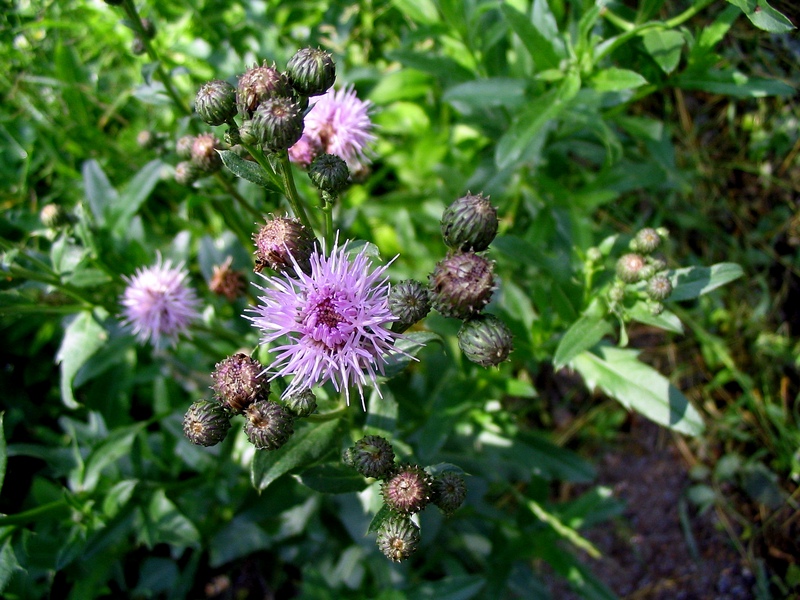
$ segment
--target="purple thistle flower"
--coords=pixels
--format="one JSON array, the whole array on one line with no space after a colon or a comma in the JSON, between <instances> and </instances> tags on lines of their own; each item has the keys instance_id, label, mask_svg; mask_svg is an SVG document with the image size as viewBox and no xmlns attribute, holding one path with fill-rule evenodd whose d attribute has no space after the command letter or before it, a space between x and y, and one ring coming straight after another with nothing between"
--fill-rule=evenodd
<instances>
[{"instance_id":1,"label":"purple thistle flower","mask_svg":"<svg viewBox=\"0 0 800 600\"><path fill-rule=\"evenodd\" d=\"M322 153L334 154L345 160L350 170L354 172L361 170L369 161L367 154L367 146L377 138L371 132L373 125L368 115L373 103L360 100L351 86L335 91L330 89L315 102L306 116L303 136L298 143L298 149L290 148L290 157L296 162L308 164L307 155L309 151L316 149Z\"/></svg>"},{"instance_id":2,"label":"purple thistle flower","mask_svg":"<svg viewBox=\"0 0 800 600\"><path fill-rule=\"evenodd\" d=\"M377 376L383 374L387 356L399 335L387 328L395 319L388 307L389 284L384 273L389 264L371 270L371 262L364 249L351 260L347 254L347 242L339 246L338 237L329 256L318 250L310 256L311 269L308 275L296 264L292 277L278 276L270 278L261 275L269 284L265 287L256 286L265 294L259 298L261 304L251 309L256 315L249 318L262 333L262 345L284 337L285 343L272 349L275 359L270 369L273 379L279 376L293 375L283 397L331 381L338 392L344 388L349 404L349 386L356 385L364 406L363 386L370 384L377 388Z\"/></svg>"},{"instance_id":3,"label":"purple thistle flower","mask_svg":"<svg viewBox=\"0 0 800 600\"><path fill-rule=\"evenodd\" d=\"M179 334L186 331L191 321L198 317L197 308L199 301L194 290L184 283L189 274L183 267L183 263L173 268L170 260L164 261L159 253L156 265L138 269L132 278L122 277L129 284L120 299L123 308L124 322L133 327L133 332L143 344L149 339L156 348L160 348L164 337L171 345L175 346Z\"/></svg>"}]
</instances>

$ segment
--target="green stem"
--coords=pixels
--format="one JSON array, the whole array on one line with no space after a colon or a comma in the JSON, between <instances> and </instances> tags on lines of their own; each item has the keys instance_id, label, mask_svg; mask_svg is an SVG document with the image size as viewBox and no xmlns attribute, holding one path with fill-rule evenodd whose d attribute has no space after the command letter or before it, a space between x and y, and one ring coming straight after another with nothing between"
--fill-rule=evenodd
<instances>
[{"instance_id":1,"label":"green stem","mask_svg":"<svg viewBox=\"0 0 800 600\"><path fill-rule=\"evenodd\" d=\"M326 243L331 242L332 244L333 236L333 220L332 215L334 203L334 198L326 199L323 193L322 203L323 225L323 235Z\"/></svg>"},{"instance_id":2,"label":"green stem","mask_svg":"<svg viewBox=\"0 0 800 600\"><path fill-rule=\"evenodd\" d=\"M223 173L218 171L215 175L215 177L225 190L236 202L258 220L261 220L263 215L248 202L235 188L232 183Z\"/></svg>"},{"instance_id":3,"label":"green stem","mask_svg":"<svg viewBox=\"0 0 800 600\"><path fill-rule=\"evenodd\" d=\"M282 179L284 187L284 192L296 216L301 222L306 227L311 231L314 231L306 213L296 188L288 155L288 152L284 150L278 154L280 170L280 175Z\"/></svg>"},{"instance_id":4,"label":"green stem","mask_svg":"<svg viewBox=\"0 0 800 600\"><path fill-rule=\"evenodd\" d=\"M254 159L278 189L282 189L283 183L280 177L276 174L275 170L264 155L257 146L251 145L241 142L241 144Z\"/></svg>"},{"instance_id":5,"label":"green stem","mask_svg":"<svg viewBox=\"0 0 800 600\"><path fill-rule=\"evenodd\" d=\"M72 510L65 500L58 500L17 514L0 517L0 527L19 525L23 525L34 522L40 522L43 518L54 517L60 517L62 513L67 514Z\"/></svg>"},{"instance_id":6,"label":"green stem","mask_svg":"<svg viewBox=\"0 0 800 600\"><path fill-rule=\"evenodd\" d=\"M164 86L167 93L177 108L185 115L191 117L192 113L191 109L181 99L170 78L164 69L157 53L153 47L142 25L141 19L134 3L132 0L124 0L123 7L137 34L141 39L148 55L156 66L156 75L159 80Z\"/></svg>"},{"instance_id":7,"label":"green stem","mask_svg":"<svg viewBox=\"0 0 800 600\"><path fill-rule=\"evenodd\" d=\"M322 422L334 420L340 417L348 412L348 409L345 405L344 407L338 408L326 413L317 414L313 414L305 418L309 421L318 423Z\"/></svg>"},{"instance_id":8,"label":"green stem","mask_svg":"<svg viewBox=\"0 0 800 600\"><path fill-rule=\"evenodd\" d=\"M699 0L701 1L691 6L682 13L666 21L665 24L667 28L673 28L683 23L701 11L714 2L714 0Z\"/></svg>"}]
</instances>

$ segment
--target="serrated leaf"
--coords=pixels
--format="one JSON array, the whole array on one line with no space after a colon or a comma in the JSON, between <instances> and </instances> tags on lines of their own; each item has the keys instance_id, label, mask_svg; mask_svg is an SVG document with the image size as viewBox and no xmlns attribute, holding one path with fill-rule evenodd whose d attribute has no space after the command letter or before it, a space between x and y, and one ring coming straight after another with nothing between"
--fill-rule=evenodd
<instances>
[{"instance_id":1,"label":"serrated leaf","mask_svg":"<svg viewBox=\"0 0 800 600\"><path fill-rule=\"evenodd\" d=\"M385 505L387 504L382 504L380 508L371 521L368 527L367 533L376 533L380 528L384 521L393 516L394 513Z\"/></svg>"},{"instance_id":2,"label":"serrated leaf","mask_svg":"<svg viewBox=\"0 0 800 600\"><path fill-rule=\"evenodd\" d=\"M668 275L673 286L673 290L669 297L669 301L678 301L692 299L709 292L741 277L744 273L741 267L735 263L719 263L708 267L691 267L670 271Z\"/></svg>"},{"instance_id":3,"label":"serrated leaf","mask_svg":"<svg viewBox=\"0 0 800 600\"><path fill-rule=\"evenodd\" d=\"M604 346L595 353L587 351L575 357L571 362L571 366L580 373L590 388L600 388L607 394L621 402L627 408L638 412L650 420L679 432L694 436L700 435L704 429L704 424L700 415L684 395L657 371L637 359L638 351Z\"/></svg>"},{"instance_id":4,"label":"serrated leaf","mask_svg":"<svg viewBox=\"0 0 800 600\"><path fill-rule=\"evenodd\" d=\"M568 329L559 343L553 359L554 369L560 369L570 362L574 357L597 344L603 337L613 331L611 323L606 319L604 314L589 314L585 313Z\"/></svg>"},{"instance_id":5,"label":"serrated leaf","mask_svg":"<svg viewBox=\"0 0 800 600\"><path fill-rule=\"evenodd\" d=\"M309 423L297 430L283 447L273 451L261 450L256 451L251 468L251 482L257 490L262 491L279 477L291 471L313 463L333 449L335 440L340 434L340 420L334 420L321 423Z\"/></svg>"},{"instance_id":6,"label":"serrated leaf","mask_svg":"<svg viewBox=\"0 0 800 600\"><path fill-rule=\"evenodd\" d=\"M795 28L790 20L784 15L769 5L766 0L726 0L731 4L740 8L751 22L760 29L773 33L785 33L790 31Z\"/></svg>"},{"instance_id":7,"label":"serrated leaf","mask_svg":"<svg viewBox=\"0 0 800 600\"><path fill-rule=\"evenodd\" d=\"M642 35L643 44L646 50L664 72L668 74L672 72L678 66L681 55L681 50L685 42L682 32L671 30L651 30Z\"/></svg>"},{"instance_id":8,"label":"serrated leaf","mask_svg":"<svg viewBox=\"0 0 800 600\"><path fill-rule=\"evenodd\" d=\"M331 463L314 466L295 477L303 484L317 492L337 494L344 493L359 492L366 488L368 484L362 476L352 469L340 463Z\"/></svg>"},{"instance_id":9,"label":"serrated leaf","mask_svg":"<svg viewBox=\"0 0 800 600\"><path fill-rule=\"evenodd\" d=\"M613 92L636 88L648 83L644 77L635 71L613 67L597 71L589 81L591 87L600 92Z\"/></svg>"},{"instance_id":10,"label":"serrated leaf","mask_svg":"<svg viewBox=\"0 0 800 600\"><path fill-rule=\"evenodd\" d=\"M243 159L237 154L228 150L218 151L224 165L233 173L239 177L272 191L281 192L281 190L270 180L268 176L257 163Z\"/></svg>"},{"instance_id":11,"label":"serrated leaf","mask_svg":"<svg viewBox=\"0 0 800 600\"><path fill-rule=\"evenodd\" d=\"M445 577L436 581L426 581L415 585L407 589L405 598L413 598L417 600L469 600L476 597L489 584L484 576L478 575L457 575Z\"/></svg>"},{"instance_id":12,"label":"serrated leaf","mask_svg":"<svg viewBox=\"0 0 800 600\"><path fill-rule=\"evenodd\" d=\"M77 372L86 361L105 344L108 334L102 326L90 312L82 312L74 318L67 327L60 347L56 356L56 362L61 366L61 394L64 405L72 409L76 408L80 405L75 400L72 388L72 383Z\"/></svg>"}]
</instances>

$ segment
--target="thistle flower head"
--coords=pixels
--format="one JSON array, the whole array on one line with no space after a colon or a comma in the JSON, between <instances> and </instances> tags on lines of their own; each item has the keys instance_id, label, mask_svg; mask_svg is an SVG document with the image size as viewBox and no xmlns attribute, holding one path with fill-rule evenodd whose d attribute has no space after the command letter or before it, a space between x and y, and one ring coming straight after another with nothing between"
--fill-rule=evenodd
<instances>
[{"instance_id":1,"label":"thistle flower head","mask_svg":"<svg viewBox=\"0 0 800 600\"><path fill-rule=\"evenodd\" d=\"M304 135L307 139L305 143L307 147L318 147L320 152L337 155L345 161L351 171L357 171L370 161L367 156L367 146L376 139L371 132L373 126L369 114L372 104L368 101L359 100L352 86L335 91L331 88L315 102L305 118ZM290 156L296 161L297 152L290 152Z\"/></svg>"},{"instance_id":2,"label":"thistle flower head","mask_svg":"<svg viewBox=\"0 0 800 600\"><path fill-rule=\"evenodd\" d=\"M236 89L226 81L218 80L212 80L202 85L196 96L195 103L195 110L203 121L213 126L221 125L234 117L237 111L236 102Z\"/></svg>"},{"instance_id":3,"label":"thistle flower head","mask_svg":"<svg viewBox=\"0 0 800 600\"><path fill-rule=\"evenodd\" d=\"M297 264L307 274L310 270L310 258L315 249L316 239L311 231L303 226L299 220L287 217L270 217L254 237L256 249L256 272L259 272L266 266L280 273L293 273Z\"/></svg>"},{"instance_id":4,"label":"thistle flower head","mask_svg":"<svg viewBox=\"0 0 800 600\"><path fill-rule=\"evenodd\" d=\"M243 412L246 419L244 430L249 441L259 450L274 450L283 446L294 432L294 416L284 407L278 403L267 400L258 400L247 407Z\"/></svg>"},{"instance_id":5,"label":"thistle flower head","mask_svg":"<svg viewBox=\"0 0 800 600\"><path fill-rule=\"evenodd\" d=\"M274 68L265 65L250 68L239 78L236 94L236 99L239 112L246 119L252 117L259 105L270 98L291 96L292 92L291 88L286 77Z\"/></svg>"},{"instance_id":6,"label":"thistle flower head","mask_svg":"<svg viewBox=\"0 0 800 600\"><path fill-rule=\"evenodd\" d=\"M495 286L492 262L480 255L473 252L465 252L451 255L438 262L429 278L433 307L444 316L465 319L481 312L492 296Z\"/></svg>"},{"instance_id":7,"label":"thistle flower head","mask_svg":"<svg viewBox=\"0 0 800 600\"><path fill-rule=\"evenodd\" d=\"M188 274L181 264L173 268L171 261L163 261L159 253L156 264L147 268L137 270L133 278L123 277L128 285L120 299L126 324L130 325L141 342L151 341L154 346L159 347L165 339L174 346L180 333L187 331L190 324L198 315L197 309L199 301L194 290L185 284Z\"/></svg>"},{"instance_id":8,"label":"thistle flower head","mask_svg":"<svg viewBox=\"0 0 800 600\"><path fill-rule=\"evenodd\" d=\"M263 367L258 361L242 353L237 353L217 363L211 376L214 381L212 388L224 408L235 413L240 413L257 399L266 399L269 394L270 388L269 383L262 377Z\"/></svg>"},{"instance_id":9,"label":"thistle flower head","mask_svg":"<svg viewBox=\"0 0 800 600\"><path fill-rule=\"evenodd\" d=\"M385 520L378 531L377 544L381 551L386 557L395 562L400 562L410 557L418 548L421 539L419 528L407 516L393 515Z\"/></svg>"},{"instance_id":10,"label":"thistle flower head","mask_svg":"<svg viewBox=\"0 0 800 600\"><path fill-rule=\"evenodd\" d=\"M457 509L462 505L466 497L466 484L462 476L452 471L447 471L433 479L432 486L432 501L446 516L450 516Z\"/></svg>"},{"instance_id":11,"label":"thistle flower head","mask_svg":"<svg viewBox=\"0 0 800 600\"><path fill-rule=\"evenodd\" d=\"M347 465L352 467L365 477L384 478L393 472L395 454L392 446L385 438L375 435L368 435L359 440L354 446L347 449L343 454L343 460Z\"/></svg>"},{"instance_id":12,"label":"thistle flower head","mask_svg":"<svg viewBox=\"0 0 800 600\"><path fill-rule=\"evenodd\" d=\"M510 330L503 321L491 314L481 314L464 321L457 335L459 348L469 360L484 367L496 366L506 360L513 348L513 336Z\"/></svg>"},{"instance_id":13,"label":"thistle flower head","mask_svg":"<svg viewBox=\"0 0 800 600\"><path fill-rule=\"evenodd\" d=\"M216 445L224 439L231 426L230 418L223 407L219 403L206 400L200 400L193 403L185 414L183 424L184 435L195 445L210 446Z\"/></svg>"},{"instance_id":14,"label":"thistle flower head","mask_svg":"<svg viewBox=\"0 0 800 600\"><path fill-rule=\"evenodd\" d=\"M475 195L469 193L455 201L445 209L441 223L441 230L445 243L452 249L477 252L487 249L497 234L498 226L497 209L491 205L489 199L481 194Z\"/></svg>"},{"instance_id":15,"label":"thistle flower head","mask_svg":"<svg viewBox=\"0 0 800 600\"><path fill-rule=\"evenodd\" d=\"M316 96L324 93L332 86L335 80L335 65L330 53L320 49L304 48L297 51L287 64L287 75L293 87L300 93L306 96Z\"/></svg>"},{"instance_id":16,"label":"thistle flower head","mask_svg":"<svg viewBox=\"0 0 800 600\"><path fill-rule=\"evenodd\" d=\"M220 147L219 141L214 134L208 133L197 135L193 140L190 157L191 162L203 173L212 173L218 171L222 166L222 161L220 156L217 151Z\"/></svg>"},{"instance_id":17,"label":"thistle flower head","mask_svg":"<svg viewBox=\"0 0 800 600\"><path fill-rule=\"evenodd\" d=\"M218 295L223 296L231 302L244 295L246 284L246 280L243 274L236 270L232 269L232 258L230 255L222 264L214 265L211 279L209 283L209 289L214 293Z\"/></svg>"},{"instance_id":18,"label":"thistle flower head","mask_svg":"<svg viewBox=\"0 0 800 600\"><path fill-rule=\"evenodd\" d=\"M371 384L376 387L378 375L384 372L384 365L397 337L388 327L395 318L389 310L387 301L389 289L385 272L387 265L373 269L365 249L351 259L347 252L347 242L340 246L337 239L329 256L318 249L310 255L310 269L307 274L295 260L293 277L280 276L269 278L263 276L267 283L261 290L260 304L252 310L256 314L249 318L262 333L261 343L266 344L281 339L283 343L273 348L272 377L292 375L292 380L283 394L284 398L301 389L313 387L331 381L337 391L344 389L349 402L349 386L356 385L363 403L363 386Z\"/></svg>"},{"instance_id":19,"label":"thistle flower head","mask_svg":"<svg viewBox=\"0 0 800 600\"><path fill-rule=\"evenodd\" d=\"M430 476L420 467L416 465L403 465L398 468L392 477L384 481L381 487L381 492L385 503L389 509L400 514L413 514L423 510L430 500L432 489L432 481Z\"/></svg>"}]
</instances>

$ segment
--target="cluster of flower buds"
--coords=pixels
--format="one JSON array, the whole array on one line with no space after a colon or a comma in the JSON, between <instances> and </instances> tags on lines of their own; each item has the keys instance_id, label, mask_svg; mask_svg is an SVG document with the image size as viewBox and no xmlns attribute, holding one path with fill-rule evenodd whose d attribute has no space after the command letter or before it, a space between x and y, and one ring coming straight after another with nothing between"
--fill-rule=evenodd
<instances>
[{"instance_id":1,"label":"cluster of flower buds","mask_svg":"<svg viewBox=\"0 0 800 600\"><path fill-rule=\"evenodd\" d=\"M395 452L388 440L376 435L368 435L343 452L343 462L356 470L365 477L382 480L381 493L389 516L383 520L378 530L377 544L386 557L396 562L404 561L415 552L419 544L420 534L418 526L411 520L411 516L421 511L430 504L437 506L446 516L450 516L464 502L466 495L466 485L463 477L454 471L445 471L434 477L421 467L413 464L395 464Z\"/></svg>"},{"instance_id":2,"label":"cluster of flower buds","mask_svg":"<svg viewBox=\"0 0 800 600\"><path fill-rule=\"evenodd\" d=\"M206 133L195 136L189 135L179 138L175 146L176 155L182 160L175 167L175 180L182 185L190 185L200 178L218 171L222 166L222 162L218 152L221 148L221 141L211 133Z\"/></svg>"},{"instance_id":3,"label":"cluster of flower buds","mask_svg":"<svg viewBox=\"0 0 800 600\"><path fill-rule=\"evenodd\" d=\"M664 240L669 236L666 228L647 228L640 229L631 241L629 247L631 252L625 254L618 259L616 265L616 278L609 291L609 298L612 308L623 302L628 284L638 284L644 281L644 289L651 311L655 316L664 311L663 301L672 293L672 284L666 273L666 262L662 259L653 255L661 246Z\"/></svg>"},{"instance_id":4,"label":"cluster of flower buds","mask_svg":"<svg viewBox=\"0 0 800 600\"><path fill-rule=\"evenodd\" d=\"M299 140L303 133L304 125L304 113L308 105L309 97L324 94L333 84L336 76L334 61L329 53L320 49L305 48L298 51L288 62L286 71L281 72L272 64L255 65L240 76L236 87L224 81L214 80L206 83L199 90L195 100L195 110L202 120L211 126L228 125L227 137L233 145L240 144L259 146L264 152L278 152L285 151ZM237 114L241 120L239 124L236 120Z\"/></svg>"},{"instance_id":5,"label":"cluster of flower buds","mask_svg":"<svg viewBox=\"0 0 800 600\"><path fill-rule=\"evenodd\" d=\"M269 400L270 386L264 375L264 368L258 361L242 353L237 353L218 363L212 373L214 400L199 400L192 404L185 415L183 426L185 435L195 445L210 446L220 443L226 436L234 416L243 415L245 419L244 431L248 439L257 449L274 450L283 446L294 432L294 419L310 416L316 409L316 398L310 390L301 390L287 397L281 403Z\"/></svg>"},{"instance_id":6,"label":"cluster of flower buds","mask_svg":"<svg viewBox=\"0 0 800 600\"><path fill-rule=\"evenodd\" d=\"M482 313L496 288L493 263L482 254L495 238L498 228L497 210L491 204L488 197L469 193L451 204L444 212L441 225L443 239L451 251L445 258L438 262L429 278L429 290L432 307L444 316L462 319L463 323L458 335L459 347L468 359L485 367L497 365L506 360L512 349L512 333L498 317Z\"/></svg>"}]
</instances>

